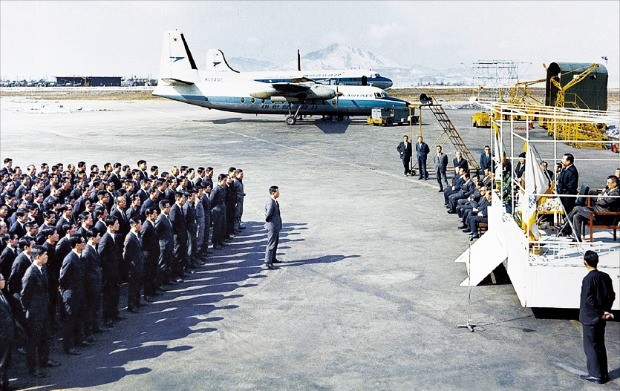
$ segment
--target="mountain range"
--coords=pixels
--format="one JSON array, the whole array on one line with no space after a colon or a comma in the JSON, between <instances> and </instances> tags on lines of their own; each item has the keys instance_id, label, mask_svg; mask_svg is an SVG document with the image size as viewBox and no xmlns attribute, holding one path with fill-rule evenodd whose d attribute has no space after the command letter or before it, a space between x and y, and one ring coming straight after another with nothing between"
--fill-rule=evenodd
<instances>
[{"instance_id":1,"label":"mountain range","mask_svg":"<svg viewBox=\"0 0 620 391\"><path fill-rule=\"evenodd\" d=\"M474 85L475 82L470 70L464 68L439 69L418 65L404 65L370 50L350 47L346 45L333 44L325 48L309 53L301 57L301 63L302 69L369 69L376 71L383 76L391 78L394 82L394 87L407 87L425 85ZM297 70L297 60L284 64L275 64L271 61L241 57L230 57L227 62L237 71L286 70Z\"/></svg>"}]
</instances>

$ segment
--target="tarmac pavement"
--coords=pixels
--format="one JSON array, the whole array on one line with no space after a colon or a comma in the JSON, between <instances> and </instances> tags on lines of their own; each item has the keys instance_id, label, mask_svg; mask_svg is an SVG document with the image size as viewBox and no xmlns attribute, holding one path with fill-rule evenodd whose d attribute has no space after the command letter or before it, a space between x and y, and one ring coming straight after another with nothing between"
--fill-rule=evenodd
<instances>
[{"instance_id":1,"label":"tarmac pavement","mask_svg":"<svg viewBox=\"0 0 620 391\"><path fill-rule=\"evenodd\" d=\"M60 101L66 112L33 113L31 101L2 97L0 142L2 158L12 156L15 165L86 161L88 165L119 161L133 166L140 158L167 171L172 165L215 166L215 176L233 166L244 169L246 197L243 219L247 228L178 287L141 309L141 314L121 313L128 318L97 338L95 346L83 348L81 357L63 356L57 334L51 355L63 365L46 371L49 376L36 381L27 379L23 356L17 355L11 373L12 385L20 388L43 389L90 388L117 390L122 389L404 390L593 389L597 387L578 378L585 368L580 325L569 311L557 318L536 318L531 309L522 308L512 286L498 273L498 285L489 280L471 290L471 321L477 324L474 333L456 326L467 322L468 289L458 286L468 275L463 264L452 262L468 247L468 236L457 229L457 217L447 214L433 175L428 181L403 176L396 146L408 127L371 127L361 120L325 123L313 118L288 127L281 116L258 116L211 111L171 101ZM262 267L267 233L262 226L269 185L281 186L280 205L284 224L278 256L283 262L275 272ZM476 158L489 141L488 130L471 128L471 110L447 111ZM616 389L620 382L620 322L609 322L606 335L611 382L602 389ZM580 150L576 152L578 169L598 184L615 166L579 165ZM425 141L431 144L442 132L428 110L423 115ZM610 151L587 151L588 156L607 156Z\"/></svg>"}]
</instances>

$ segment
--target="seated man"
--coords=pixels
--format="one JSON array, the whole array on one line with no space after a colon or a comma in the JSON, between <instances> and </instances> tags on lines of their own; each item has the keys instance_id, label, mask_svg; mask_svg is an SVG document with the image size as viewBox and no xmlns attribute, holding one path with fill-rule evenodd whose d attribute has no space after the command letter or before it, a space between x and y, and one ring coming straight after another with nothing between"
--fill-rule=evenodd
<instances>
[{"instance_id":1,"label":"seated man","mask_svg":"<svg viewBox=\"0 0 620 391\"><path fill-rule=\"evenodd\" d=\"M585 226L588 224L590 212L616 212L620 210L620 187L619 178L614 175L608 176L606 181L607 185L601 194L599 194L593 207L581 206L577 206L569 213L568 218L572 223L578 240L583 240L585 233ZM611 216L598 216L595 220L599 222L605 221L605 218Z\"/></svg>"},{"instance_id":2,"label":"seated man","mask_svg":"<svg viewBox=\"0 0 620 391\"><path fill-rule=\"evenodd\" d=\"M473 210L467 221L468 226L471 233L470 238L470 242L479 237L478 232L478 224L482 222L488 223L488 208L491 204L492 196L492 191L485 192L485 197L486 203L479 205L478 211L475 215Z\"/></svg>"},{"instance_id":3,"label":"seated man","mask_svg":"<svg viewBox=\"0 0 620 391\"><path fill-rule=\"evenodd\" d=\"M449 207L449 197L450 195L459 191L461 186L465 182L464 178L464 174L466 171L462 168L458 168L458 174L452 180L452 186L444 188L444 199L445 201L444 206Z\"/></svg>"},{"instance_id":4,"label":"seated man","mask_svg":"<svg viewBox=\"0 0 620 391\"><path fill-rule=\"evenodd\" d=\"M470 197L466 200L459 200L458 203L460 204L457 208L457 213L461 219L462 224L457 228L464 229L468 228L467 224L467 220L470 215L474 209L477 210L473 213L476 214L481 202L486 202L485 195L488 189L484 186L482 186L475 190ZM462 201L466 201L465 202L461 204ZM470 232L468 230L464 232Z\"/></svg>"},{"instance_id":5,"label":"seated man","mask_svg":"<svg viewBox=\"0 0 620 391\"><path fill-rule=\"evenodd\" d=\"M464 199L468 198L470 194L475 190L475 183L471 180L469 172L464 173L464 181L457 192L451 194L448 198L448 213L452 214L456 213L456 204L459 199Z\"/></svg>"}]
</instances>

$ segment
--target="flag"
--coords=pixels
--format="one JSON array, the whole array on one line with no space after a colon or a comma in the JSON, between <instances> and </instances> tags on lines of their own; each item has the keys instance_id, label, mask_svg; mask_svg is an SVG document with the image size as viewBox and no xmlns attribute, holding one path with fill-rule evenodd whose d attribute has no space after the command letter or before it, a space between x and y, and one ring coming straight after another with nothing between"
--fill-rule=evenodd
<instances>
[{"instance_id":1,"label":"flag","mask_svg":"<svg viewBox=\"0 0 620 391\"><path fill-rule=\"evenodd\" d=\"M525 179L525 184L522 214L522 227L531 240L538 240L540 235L537 229L536 224L538 202L543 194L547 192L548 188L548 182L540 166L535 147L528 143L526 148Z\"/></svg>"}]
</instances>

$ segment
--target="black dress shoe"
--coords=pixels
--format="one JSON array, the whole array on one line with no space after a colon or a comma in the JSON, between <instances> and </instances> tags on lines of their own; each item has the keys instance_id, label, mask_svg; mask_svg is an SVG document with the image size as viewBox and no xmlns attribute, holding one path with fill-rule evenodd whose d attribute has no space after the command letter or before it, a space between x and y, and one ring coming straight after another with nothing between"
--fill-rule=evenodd
<instances>
[{"instance_id":1,"label":"black dress shoe","mask_svg":"<svg viewBox=\"0 0 620 391\"><path fill-rule=\"evenodd\" d=\"M471 232L469 228L465 228L467 229L462 229L462 232L466 233L470 233Z\"/></svg>"},{"instance_id":2,"label":"black dress shoe","mask_svg":"<svg viewBox=\"0 0 620 391\"><path fill-rule=\"evenodd\" d=\"M155 301L153 299L153 297L149 296L144 296L144 300L147 302L151 302Z\"/></svg>"},{"instance_id":3,"label":"black dress shoe","mask_svg":"<svg viewBox=\"0 0 620 391\"><path fill-rule=\"evenodd\" d=\"M276 259L271 262L273 263L281 263L283 262L277 259Z\"/></svg>"},{"instance_id":4,"label":"black dress shoe","mask_svg":"<svg viewBox=\"0 0 620 391\"><path fill-rule=\"evenodd\" d=\"M592 376L588 375L580 375L580 378L584 379L584 380L598 384L602 384L604 383L602 378Z\"/></svg>"},{"instance_id":5,"label":"black dress shoe","mask_svg":"<svg viewBox=\"0 0 620 391\"><path fill-rule=\"evenodd\" d=\"M275 270L280 269L272 264L268 264L267 267L268 270Z\"/></svg>"},{"instance_id":6,"label":"black dress shoe","mask_svg":"<svg viewBox=\"0 0 620 391\"><path fill-rule=\"evenodd\" d=\"M439 189L438 192L441 192L439 193L443 192L443 189Z\"/></svg>"},{"instance_id":7,"label":"black dress shoe","mask_svg":"<svg viewBox=\"0 0 620 391\"><path fill-rule=\"evenodd\" d=\"M74 348L70 349L64 350L64 353L70 355L81 355L81 352L78 350Z\"/></svg>"},{"instance_id":8,"label":"black dress shoe","mask_svg":"<svg viewBox=\"0 0 620 391\"><path fill-rule=\"evenodd\" d=\"M81 341L76 344L78 346L84 347L88 346L92 346L94 343L95 342L91 342L85 339Z\"/></svg>"},{"instance_id":9,"label":"black dress shoe","mask_svg":"<svg viewBox=\"0 0 620 391\"><path fill-rule=\"evenodd\" d=\"M461 229L465 229L469 227L466 225L461 225L456 228Z\"/></svg>"},{"instance_id":10,"label":"black dress shoe","mask_svg":"<svg viewBox=\"0 0 620 391\"><path fill-rule=\"evenodd\" d=\"M89 336L84 339L87 341L93 343L95 342L95 339L91 336Z\"/></svg>"},{"instance_id":11,"label":"black dress shoe","mask_svg":"<svg viewBox=\"0 0 620 391\"><path fill-rule=\"evenodd\" d=\"M60 363L50 359L46 362L41 364L41 366L46 367L57 367L61 365Z\"/></svg>"},{"instance_id":12,"label":"black dress shoe","mask_svg":"<svg viewBox=\"0 0 620 391\"><path fill-rule=\"evenodd\" d=\"M136 309L131 307L132 308L128 308L127 311L133 313L138 313L140 312Z\"/></svg>"},{"instance_id":13,"label":"black dress shoe","mask_svg":"<svg viewBox=\"0 0 620 391\"><path fill-rule=\"evenodd\" d=\"M45 373L38 371L31 371L33 372L29 372L29 375L34 378L42 378L46 377Z\"/></svg>"},{"instance_id":14,"label":"black dress shoe","mask_svg":"<svg viewBox=\"0 0 620 391\"><path fill-rule=\"evenodd\" d=\"M456 214L456 211L454 211L450 209L450 210L447 211L448 214Z\"/></svg>"},{"instance_id":15,"label":"black dress shoe","mask_svg":"<svg viewBox=\"0 0 620 391\"><path fill-rule=\"evenodd\" d=\"M471 236L470 236L469 240L471 241L475 241L474 240L479 238L479 236L477 235L473 235Z\"/></svg>"},{"instance_id":16,"label":"black dress shoe","mask_svg":"<svg viewBox=\"0 0 620 391\"><path fill-rule=\"evenodd\" d=\"M127 319L126 317L121 316L117 314L118 315L113 316L112 319L113 320L119 321Z\"/></svg>"}]
</instances>

